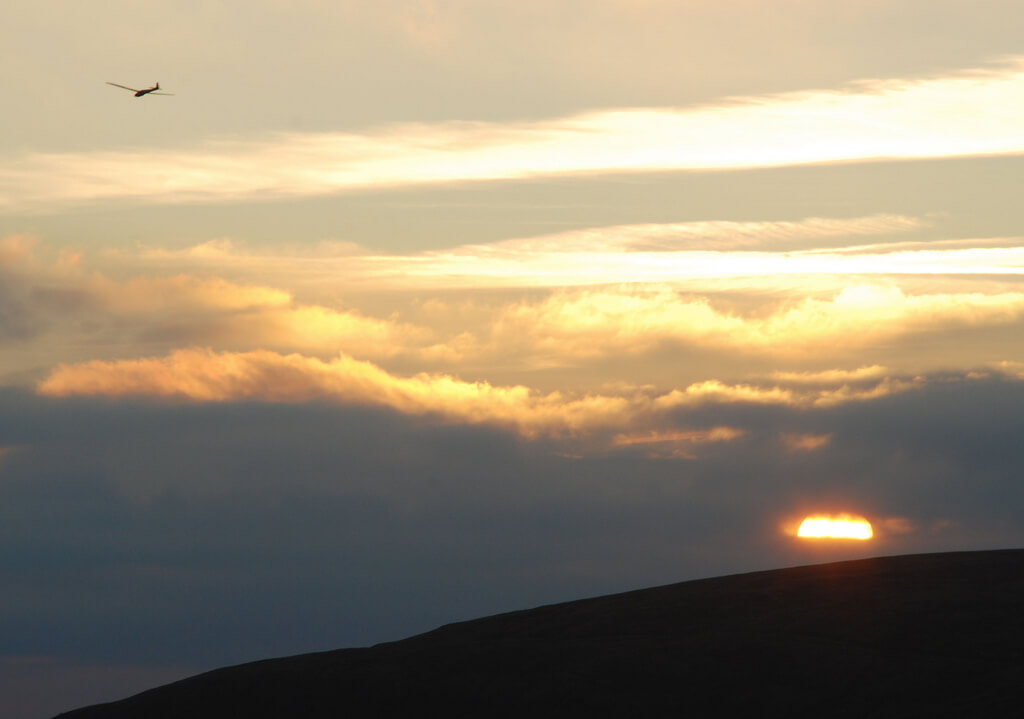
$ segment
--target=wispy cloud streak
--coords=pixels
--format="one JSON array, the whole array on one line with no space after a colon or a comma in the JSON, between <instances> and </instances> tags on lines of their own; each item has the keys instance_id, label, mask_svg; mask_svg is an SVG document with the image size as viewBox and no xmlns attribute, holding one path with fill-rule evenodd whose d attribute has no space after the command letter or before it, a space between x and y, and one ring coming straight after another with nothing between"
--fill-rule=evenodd
<instances>
[{"instance_id":1,"label":"wispy cloud streak","mask_svg":"<svg viewBox=\"0 0 1024 719\"><path fill-rule=\"evenodd\" d=\"M691 108L632 108L594 112L540 122L505 124L467 122L393 126L369 133L282 134L268 139L213 142L191 150L155 150L33 155L7 160L0 171L0 207L10 211L72 201L131 199L154 202L239 201L261 198L317 195L361 189L449 182L511 179L591 173L672 170L723 170L879 159L912 159L1024 153L1024 58L1014 57L995 67L936 78L861 82L844 89L729 99L717 104Z\"/></svg>"},{"instance_id":2,"label":"wispy cloud streak","mask_svg":"<svg viewBox=\"0 0 1024 719\"><path fill-rule=\"evenodd\" d=\"M998 275L1012 276L1024 274L1024 240L1012 239L1013 246L936 249L890 250L884 246L846 250L796 250L792 251L639 249L625 252L596 241L589 249L577 247L491 247L469 246L415 255L366 256L349 260L348 267L364 281L407 287L555 287L629 283L662 283L685 282L693 289L703 282L731 279L743 279L770 286L785 282L779 278L866 275L884 276L927 275L967 276Z\"/></svg>"},{"instance_id":3,"label":"wispy cloud streak","mask_svg":"<svg viewBox=\"0 0 1024 719\"><path fill-rule=\"evenodd\" d=\"M705 221L602 226L480 244L467 244L433 252L376 254L347 243L324 244L315 248L268 249L248 247L225 238L182 249L144 248L138 258L122 255L121 260L189 272L197 268L234 273L249 271L263 277L275 275L338 280L402 290L434 285L445 287L542 287L623 282L667 282L673 279L773 275L789 266L789 272L828 271L827 263L845 262L850 256L867 268L879 256L894 256L881 240L887 236L918 232L931 226L928 219L903 215L881 214L847 218L812 217L787 221ZM929 245L917 242L894 245L908 253ZM947 257L942 252L975 247L965 239L965 246L946 247L933 257ZM954 268L961 267L955 259L941 264ZM846 273L848 264L831 270ZM831 253L820 248L837 246ZM869 237L875 244L862 244ZM1004 254L1014 248L1001 247Z\"/></svg>"},{"instance_id":4,"label":"wispy cloud streak","mask_svg":"<svg viewBox=\"0 0 1024 719\"><path fill-rule=\"evenodd\" d=\"M848 218L809 218L793 221L711 221L608 226L409 254L373 254L348 246L312 257L277 253L265 254L221 241L215 250L208 244L173 252L162 250L145 252L140 260L170 267L201 267L238 272L245 268L265 274L342 278L350 285L392 289L455 288L542 288L633 283L685 283L689 289L721 287L720 280L742 280L743 285L787 286L793 277L841 278L840 286L849 286L849 275L877 276L939 275L952 276L1018 276L1024 273L1024 237L941 240L882 241L881 237L925 231L930 223L924 218L885 214Z\"/></svg>"}]
</instances>

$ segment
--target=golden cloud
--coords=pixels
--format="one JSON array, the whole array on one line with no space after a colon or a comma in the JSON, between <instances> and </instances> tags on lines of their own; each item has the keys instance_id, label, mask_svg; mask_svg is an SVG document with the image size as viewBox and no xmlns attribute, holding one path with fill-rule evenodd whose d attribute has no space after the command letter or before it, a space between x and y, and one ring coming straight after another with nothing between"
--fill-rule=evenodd
<instances>
[{"instance_id":1,"label":"golden cloud","mask_svg":"<svg viewBox=\"0 0 1024 719\"><path fill-rule=\"evenodd\" d=\"M327 400L344 404L387 407L409 415L435 414L454 422L491 423L511 427L525 435L571 435L614 431L613 445L697 444L733 440L742 435L742 430L729 427L685 431L663 429L670 412L711 403L749 403L776 404L803 409L877 398L923 385L923 380L901 382L887 378L872 387L853 389L846 387L826 390L730 385L711 380L658 395L645 388L623 388L623 394L568 395L558 392L539 394L524 386L494 386L486 382L468 382L446 375L422 373L406 377L396 376L371 363L341 355L329 361L296 354L285 355L265 350L236 353L187 348L162 357L58 365L37 387L39 394L51 396L144 396L203 402L258 400L290 403ZM818 440L804 438L805 449Z\"/></svg>"},{"instance_id":2,"label":"golden cloud","mask_svg":"<svg viewBox=\"0 0 1024 719\"><path fill-rule=\"evenodd\" d=\"M356 357L450 371L499 360L504 371L542 367L577 366L610 358L648 356L673 344L779 363L841 362L868 347L893 344L902 338L928 332L952 335L963 328L1009 326L1024 320L1024 293L1014 291L913 294L891 285L861 283L825 294L794 299L785 293L747 294L740 300L718 293L705 296L681 293L668 284L558 290L542 299L512 300L502 295L461 294L462 300L444 301L429 298L413 301L402 315L374 316L352 309L297 302L291 291L267 285L234 282L212 274L145 275L119 280L88 270L67 251L47 266L35 261L31 239L9 237L4 243L8 256L21 258L11 272L28 281L12 284L7 294L34 311L35 322L68 348L82 335L82 310L88 310L90 332L100 328L112 353L133 354L141 340L149 353L198 344L234 351L262 349L310 354L326 359L340 352ZM878 384L890 371L877 366L818 374L778 370L770 375L784 394L800 384L823 386L833 394L817 397L820 403L847 401L866 392L893 392L898 386ZM229 243L220 241L199 253L201 261L230 264L235 257ZM812 231L802 226L773 229L790 235ZM758 384L748 400L755 401L768 389ZM83 353L92 341L82 338L79 347Z\"/></svg>"},{"instance_id":3,"label":"golden cloud","mask_svg":"<svg viewBox=\"0 0 1024 719\"><path fill-rule=\"evenodd\" d=\"M789 389L776 386L764 387L748 384L729 385L716 380L709 380L692 384L682 390L675 389L655 399L655 405L660 409L669 410L681 407L718 403L773 404L791 406L808 405L813 404L813 398L818 397L817 393L801 395Z\"/></svg>"},{"instance_id":4,"label":"golden cloud","mask_svg":"<svg viewBox=\"0 0 1024 719\"><path fill-rule=\"evenodd\" d=\"M715 309L706 298L688 298L670 289L561 291L538 303L522 303L503 309L492 329L496 342L530 343L540 352L575 359L596 357L619 353L640 354L667 340L779 356L800 356L853 348L914 333L965 327L1009 324L1024 319L1024 293L1014 292L987 295L982 293L906 295L899 288L875 285L861 285L844 288L830 299L806 298L798 302L783 303L769 314L742 315ZM858 380L880 376L880 369L864 371Z\"/></svg>"},{"instance_id":5,"label":"golden cloud","mask_svg":"<svg viewBox=\"0 0 1024 719\"><path fill-rule=\"evenodd\" d=\"M874 400L923 387L926 380L920 377L908 379L885 377L874 385L854 387L847 385L831 388L820 388L765 386L750 384L726 384L714 379L692 384L683 390L676 389L655 399L653 404L661 410L710 404L739 403L789 406L796 408L826 407L855 402Z\"/></svg>"},{"instance_id":6,"label":"golden cloud","mask_svg":"<svg viewBox=\"0 0 1024 719\"><path fill-rule=\"evenodd\" d=\"M95 361L57 367L36 389L42 395L150 396L206 402L254 399L276 402L302 402L327 399L346 404L384 406L412 415L435 413L455 421L509 424L530 435L539 432L575 432L608 424L621 424L636 414L638 408L626 398L601 396L568 398L556 392L539 397L524 386L495 387L485 382L464 382L448 376L420 374L410 377L397 377L368 362L356 360L343 355L329 361L294 354L284 355L267 351L235 353L190 349L177 351L166 357L107 362Z\"/></svg>"},{"instance_id":7,"label":"golden cloud","mask_svg":"<svg viewBox=\"0 0 1024 719\"><path fill-rule=\"evenodd\" d=\"M298 306L265 311L232 323L232 337L239 340L247 338L250 344L300 350L335 353L340 350L367 357L388 357L404 352L417 352L434 334L428 329L390 319L384 320L365 316L355 312L340 311L320 306Z\"/></svg>"}]
</instances>

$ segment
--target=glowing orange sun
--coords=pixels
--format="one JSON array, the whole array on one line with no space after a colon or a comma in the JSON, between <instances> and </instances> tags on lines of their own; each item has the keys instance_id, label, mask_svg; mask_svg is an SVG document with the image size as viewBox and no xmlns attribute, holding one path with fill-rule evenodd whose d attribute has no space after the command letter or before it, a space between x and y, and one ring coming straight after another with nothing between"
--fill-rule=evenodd
<instances>
[{"instance_id":1,"label":"glowing orange sun","mask_svg":"<svg viewBox=\"0 0 1024 719\"><path fill-rule=\"evenodd\" d=\"M867 540L872 538L873 534L870 522L864 518L848 515L826 516L818 515L805 518L798 529L797 536L804 538L841 539Z\"/></svg>"}]
</instances>

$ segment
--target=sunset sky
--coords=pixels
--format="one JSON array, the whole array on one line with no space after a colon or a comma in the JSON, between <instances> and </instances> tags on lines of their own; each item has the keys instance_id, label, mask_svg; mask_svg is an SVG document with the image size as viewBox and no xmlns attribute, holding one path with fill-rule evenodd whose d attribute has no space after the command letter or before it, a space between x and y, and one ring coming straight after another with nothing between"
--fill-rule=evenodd
<instances>
[{"instance_id":1,"label":"sunset sky","mask_svg":"<svg viewBox=\"0 0 1024 719\"><path fill-rule=\"evenodd\" d=\"M0 716L35 719L235 662L393 640L455 621L558 601L709 576L861 556L1024 546L1024 13L1018 0L223 0L8 1L0 28L0 90L0 678ZM870 541L798 539L794 528L809 514L850 514L871 521ZM105 82L146 89L158 81L171 96L136 97Z\"/></svg>"}]
</instances>

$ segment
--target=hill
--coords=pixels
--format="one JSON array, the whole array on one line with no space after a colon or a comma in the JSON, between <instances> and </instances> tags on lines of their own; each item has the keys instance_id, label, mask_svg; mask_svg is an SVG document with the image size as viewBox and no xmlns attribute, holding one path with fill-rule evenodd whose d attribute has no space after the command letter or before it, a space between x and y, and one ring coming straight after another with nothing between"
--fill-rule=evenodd
<instances>
[{"instance_id":1,"label":"hill","mask_svg":"<svg viewBox=\"0 0 1024 719\"><path fill-rule=\"evenodd\" d=\"M748 712L829 717L1016 716L1024 676L1024 549L886 557L767 571L687 582L536 608L443 626L433 631L396 642L256 662L212 671L116 702L88 707L60 715L62 719L253 717L438 716L730 716Z\"/></svg>"}]
</instances>

